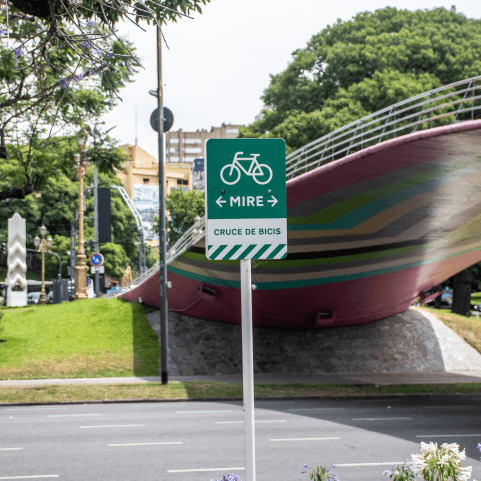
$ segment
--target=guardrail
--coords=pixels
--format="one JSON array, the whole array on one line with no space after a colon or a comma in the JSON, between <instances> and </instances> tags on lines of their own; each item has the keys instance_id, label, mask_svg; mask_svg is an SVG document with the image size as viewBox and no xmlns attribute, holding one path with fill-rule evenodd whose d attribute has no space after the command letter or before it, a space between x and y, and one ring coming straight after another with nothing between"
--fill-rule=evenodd
<instances>
[{"instance_id":1,"label":"guardrail","mask_svg":"<svg viewBox=\"0 0 481 481\"><path fill-rule=\"evenodd\" d=\"M476 85L481 79L481 75L441 87L400 102L364 117L330 133L308 144L289 155L286 160L287 180L303 173L344 157L354 152L390 139L413 132L456 122L462 120L474 119L476 110L481 109L481 83Z\"/></svg>"},{"instance_id":2,"label":"guardrail","mask_svg":"<svg viewBox=\"0 0 481 481\"><path fill-rule=\"evenodd\" d=\"M310 143L286 157L286 178L290 179L323 165L345 157L349 154L398 136L417 131L475 118L475 112L481 109L481 75L441 87L400 102L362 118L332 132ZM166 261L168 265L190 247L203 238L205 227L205 216L200 221L192 226L168 251ZM161 263L156 263L152 268L134 280L134 284L139 285L159 269Z\"/></svg>"}]
</instances>

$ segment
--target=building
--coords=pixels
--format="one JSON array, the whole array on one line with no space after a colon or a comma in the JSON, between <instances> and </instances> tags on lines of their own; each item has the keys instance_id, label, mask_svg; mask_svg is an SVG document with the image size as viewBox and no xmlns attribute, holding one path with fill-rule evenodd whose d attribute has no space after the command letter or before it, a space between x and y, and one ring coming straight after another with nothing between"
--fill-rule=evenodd
<instances>
[{"instance_id":1,"label":"building","mask_svg":"<svg viewBox=\"0 0 481 481\"><path fill-rule=\"evenodd\" d=\"M136 145L125 144L119 147L128 155L129 159L123 166L125 171L118 171L117 176L123 185L138 211L147 230L146 236L148 240L156 240L157 236L152 232L152 225L155 217L159 217L159 198L158 163L155 157ZM185 191L192 189L192 165L183 163L176 162L174 165L166 163L164 171L166 186L166 195L169 195L174 188L180 188Z\"/></svg>"},{"instance_id":2,"label":"building","mask_svg":"<svg viewBox=\"0 0 481 481\"><path fill-rule=\"evenodd\" d=\"M221 127L212 127L210 131L204 129L193 132L188 132L181 129L177 131L170 131L165 134L166 140L166 159L167 163L187 163L192 164L195 158L205 158L205 141L212 138L227 139L237 138L239 129L242 125L227 124L222 123Z\"/></svg>"}]
</instances>

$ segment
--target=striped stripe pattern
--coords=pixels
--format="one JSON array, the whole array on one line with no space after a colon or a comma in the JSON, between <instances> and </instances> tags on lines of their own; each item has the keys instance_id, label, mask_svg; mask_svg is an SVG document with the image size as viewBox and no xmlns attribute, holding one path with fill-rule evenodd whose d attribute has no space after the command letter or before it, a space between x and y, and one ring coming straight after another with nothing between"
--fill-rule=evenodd
<instances>
[{"instance_id":1,"label":"striped stripe pattern","mask_svg":"<svg viewBox=\"0 0 481 481\"><path fill-rule=\"evenodd\" d=\"M285 258L287 255L287 244L253 244L249 245L208 245L208 258L212 260L229 260L252 259L261 259L276 260Z\"/></svg>"}]
</instances>

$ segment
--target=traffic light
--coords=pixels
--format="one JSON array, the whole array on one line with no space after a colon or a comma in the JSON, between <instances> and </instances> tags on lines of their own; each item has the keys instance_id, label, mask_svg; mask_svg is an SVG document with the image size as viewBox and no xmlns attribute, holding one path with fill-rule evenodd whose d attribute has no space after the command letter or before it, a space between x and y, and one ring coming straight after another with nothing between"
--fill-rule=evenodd
<instances>
[{"instance_id":1,"label":"traffic light","mask_svg":"<svg viewBox=\"0 0 481 481\"><path fill-rule=\"evenodd\" d=\"M2 243L2 254L5 255L6 255L7 251L7 247L6 243Z\"/></svg>"},{"instance_id":2,"label":"traffic light","mask_svg":"<svg viewBox=\"0 0 481 481\"><path fill-rule=\"evenodd\" d=\"M90 245L90 250L91 252L95 252L95 241L93 240L91 240L89 241Z\"/></svg>"},{"instance_id":3,"label":"traffic light","mask_svg":"<svg viewBox=\"0 0 481 481\"><path fill-rule=\"evenodd\" d=\"M84 244L84 251L87 252L87 242L85 239Z\"/></svg>"}]
</instances>

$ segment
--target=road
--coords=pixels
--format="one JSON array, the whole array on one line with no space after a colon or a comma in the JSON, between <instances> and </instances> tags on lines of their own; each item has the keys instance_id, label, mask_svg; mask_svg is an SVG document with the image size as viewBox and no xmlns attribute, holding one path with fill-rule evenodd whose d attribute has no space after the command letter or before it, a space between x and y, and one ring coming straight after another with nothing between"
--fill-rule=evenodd
<instances>
[{"instance_id":1,"label":"road","mask_svg":"<svg viewBox=\"0 0 481 481\"><path fill-rule=\"evenodd\" d=\"M241 402L175 402L165 403L92 404L59 406L0 406L0 479L42 479L108 481L158 480L167 481L205 481L222 478L222 474L234 472L244 479L243 412ZM473 479L481 477L480 452L475 448L481 440L481 426L480 397L446 398L416 398L381 400L336 400L256 401L256 468L258 481L308 481L308 474L300 474L304 463L315 466L316 460L325 465L336 464L335 471L341 481L368 481L388 479L381 474L394 462L403 462L419 450L419 442L455 442L466 448L468 458L462 465L473 465Z\"/></svg>"}]
</instances>

